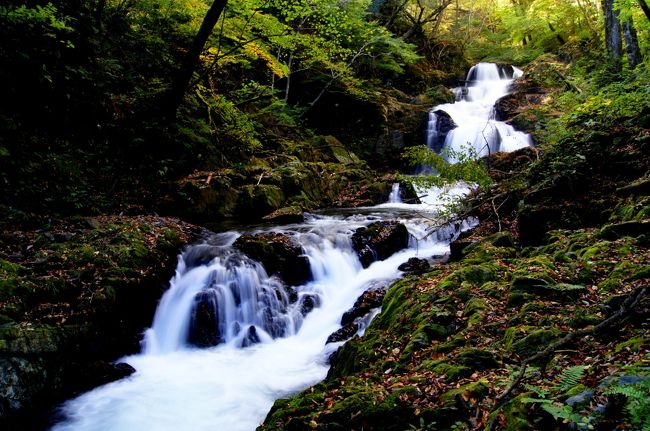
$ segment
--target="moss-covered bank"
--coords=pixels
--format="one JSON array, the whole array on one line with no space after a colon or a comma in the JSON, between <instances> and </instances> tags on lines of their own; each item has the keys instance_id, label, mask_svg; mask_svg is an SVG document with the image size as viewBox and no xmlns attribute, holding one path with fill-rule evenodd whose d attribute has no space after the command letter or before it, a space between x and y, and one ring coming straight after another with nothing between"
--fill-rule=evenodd
<instances>
[{"instance_id":1,"label":"moss-covered bank","mask_svg":"<svg viewBox=\"0 0 650 431\"><path fill-rule=\"evenodd\" d=\"M199 229L174 219L149 216L134 217L103 216L95 218L81 218L50 222L39 229L4 228L0 240L0 386L3 392L0 407L0 426L31 426L41 430L53 403L93 387L129 374L133 368L109 363L125 354L138 352L142 330L151 322L156 303L174 270L175 258L181 246L200 233Z\"/></svg>"}]
</instances>

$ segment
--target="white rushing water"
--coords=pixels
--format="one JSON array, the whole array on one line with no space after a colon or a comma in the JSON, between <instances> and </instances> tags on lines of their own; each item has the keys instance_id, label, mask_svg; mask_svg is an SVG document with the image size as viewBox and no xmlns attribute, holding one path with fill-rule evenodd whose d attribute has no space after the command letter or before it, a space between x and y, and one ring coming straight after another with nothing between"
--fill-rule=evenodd
<instances>
[{"instance_id":1,"label":"white rushing water","mask_svg":"<svg viewBox=\"0 0 650 431\"><path fill-rule=\"evenodd\" d=\"M401 218L413 235L410 247L364 269L351 247L350 234L357 228L394 214L378 208L367 208L365 215L313 215L303 224L273 229L291 234L305 249L310 262L314 280L298 288L300 292L318 294L320 305L303 318L298 310L299 301L287 310L290 329L284 338L261 337L261 342L246 348L239 348L240 338L229 331L225 343L212 348L198 349L186 344L193 297L206 286L238 282L244 290L252 286L265 287L279 282L273 277L269 279L261 267L240 262L227 271L228 254L217 256L205 264L189 268L184 258L180 258L176 276L160 302L152 328L147 332L144 353L122 359L138 370L132 376L96 389L64 404L63 411L68 420L55 426L55 430L121 431L150 429L161 430L254 430L264 418L274 401L322 380L328 371L327 358L341 343L325 344L329 335L340 328L340 318L371 283L395 279L402 273L396 268L412 256L429 257L447 252L449 240L460 231L458 226L450 226L425 240L417 241L432 223L423 219ZM229 304L230 312L240 316L231 320L261 325L251 304L239 307ZM231 233L218 236L213 242L221 243L212 251L227 250L235 235ZM245 294L241 293L241 304L246 303Z\"/></svg>"},{"instance_id":2,"label":"white rushing water","mask_svg":"<svg viewBox=\"0 0 650 431\"><path fill-rule=\"evenodd\" d=\"M394 185L388 203L368 208L340 211L335 214L309 214L303 223L265 230L284 233L303 246L314 280L295 288L293 301L279 279L268 276L262 266L233 249L232 244L241 233L231 232L216 235L204 243L191 246L180 256L176 272L158 306L152 326L144 336L142 353L121 359L134 367L137 371L127 378L102 386L64 404L61 410L66 419L52 428L56 431L76 430L99 431L182 430L252 431L262 422L275 400L288 396L322 380L327 375L329 355L342 343L325 344L329 335L339 329L341 317L370 285L392 281L401 275L398 266L412 257L429 258L448 253L450 240L478 222L474 220L437 229L434 235L429 235L439 209L455 197L466 195L471 190L467 184L417 191L421 204L402 203L398 184ZM468 76L478 84L470 87L457 103L439 106L451 115L459 126L455 138L450 132L446 144L456 149L461 135L479 149L486 122L498 132L499 142L489 149L513 150L530 142L503 124L489 119L491 104L507 91L510 80L501 77L497 68L480 64ZM410 234L409 247L364 269L352 248L351 235L358 228L383 219L398 220L405 224ZM214 331L220 344L214 347L198 348L189 343L198 299L214 310L216 324ZM303 307L307 297L315 307L307 313Z\"/></svg>"},{"instance_id":3,"label":"white rushing water","mask_svg":"<svg viewBox=\"0 0 650 431\"><path fill-rule=\"evenodd\" d=\"M500 67L493 63L480 63L472 67L468 73L466 86L453 89L457 102L439 105L433 108L430 113L427 139L429 148L434 148L438 135L438 122L441 121L434 112L443 111L448 114L457 126L448 132L444 141L444 147L458 153L467 153L468 149L472 151L479 157L485 156L500 151L509 152L532 145L531 136L516 130L511 126L503 122L495 120L494 111L494 104L500 98L507 95L514 78L521 76L522 71L516 68L506 68ZM451 155L450 160L456 159Z\"/></svg>"}]
</instances>

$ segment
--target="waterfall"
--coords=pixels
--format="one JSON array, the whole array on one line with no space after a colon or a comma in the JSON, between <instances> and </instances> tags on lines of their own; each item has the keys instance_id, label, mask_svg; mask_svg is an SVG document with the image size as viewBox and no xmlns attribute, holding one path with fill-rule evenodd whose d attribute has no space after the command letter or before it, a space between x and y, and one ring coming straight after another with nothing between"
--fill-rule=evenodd
<instances>
[{"instance_id":1,"label":"waterfall","mask_svg":"<svg viewBox=\"0 0 650 431\"><path fill-rule=\"evenodd\" d=\"M390 193L388 202L391 203L401 203L403 202L401 198L400 191L400 184L395 182L392 186L391 193Z\"/></svg>"},{"instance_id":2,"label":"waterfall","mask_svg":"<svg viewBox=\"0 0 650 431\"><path fill-rule=\"evenodd\" d=\"M472 152L478 157L486 156L499 151L510 152L531 145L532 141L529 135L523 132L517 131L511 126L494 118L494 104L500 98L508 94L510 88L514 78L520 77L523 71L511 66L502 66L492 63L479 63L471 68L467 76L466 85L452 89L456 97L456 102L439 105L433 108L430 113L429 128L427 132L427 146L437 151L440 146L452 151L447 160L452 162L456 160L452 153L463 153ZM455 127L445 130L444 143L436 148L436 138L440 135L437 117L441 116L440 111L449 115L453 121Z\"/></svg>"},{"instance_id":3,"label":"waterfall","mask_svg":"<svg viewBox=\"0 0 650 431\"><path fill-rule=\"evenodd\" d=\"M429 258L449 253L449 243L463 231L474 226L478 221L470 220L445 226L428 235L436 224L440 208L452 197L466 195L470 189L465 183L419 191L421 204L405 204L399 197L399 184L394 184L388 203L377 206L306 215L304 223L255 230L250 233L283 233L301 246L313 279L298 286L288 286L276 275L270 275L263 265L237 250L233 245L242 232L219 233L201 243L189 246L179 257L176 272L160 301L151 326L144 335L142 353L121 359L138 370L130 377L102 386L65 403L60 409L64 420L53 427L54 431L207 430L252 431L259 425L277 399L304 389L324 379L329 368L328 358L343 342L325 343L331 334L341 328L341 317L364 291L372 286L389 283L401 275L398 266L412 257ZM479 149L478 131L494 128L488 151L521 147L528 141L490 117L489 111L497 98L506 93L510 80L520 72L480 63L469 71L467 88L457 90L458 102L433 108L448 113L458 127L445 139L445 146L461 149L464 138ZM352 246L351 236L354 231L377 220L398 220L406 226L410 235L408 247L364 269ZM435 114L431 121L437 131L440 125ZM360 335L371 316L359 328Z\"/></svg>"}]
</instances>

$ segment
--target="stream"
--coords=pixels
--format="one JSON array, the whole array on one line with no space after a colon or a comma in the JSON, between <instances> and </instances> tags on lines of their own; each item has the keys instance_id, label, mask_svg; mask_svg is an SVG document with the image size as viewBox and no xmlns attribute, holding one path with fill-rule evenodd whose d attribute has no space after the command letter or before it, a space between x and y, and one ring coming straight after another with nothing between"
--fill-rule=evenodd
<instances>
[{"instance_id":1,"label":"stream","mask_svg":"<svg viewBox=\"0 0 650 431\"><path fill-rule=\"evenodd\" d=\"M431 235L427 235L437 223L437 215L449 196L463 196L471 190L465 184L419 191L422 203L416 204L402 203L399 186L394 186L388 202L377 206L306 214L305 222L245 232L233 231L216 234L200 243L188 246L179 257L176 273L159 303L152 325L144 335L141 354L121 358L137 370L127 378L102 386L65 403L60 409L65 421L54 425L53 430L129 431L134 430L197 430L252 431L262 422L275 401L304 389L324 379L329 368L328 358L343 342L326 343L329 335L341 328L341 317L368 287L389 283L403 275L398 266L412 257L428 259L448 253L449 243L463 231L474 226L478 221L469 220L440 228ZM496 151L511 151L531 144L530 138L506 124L493 120L491 112L495 101L507 93L510 83L522 71L481 62L469 71L467 86L454 89L458 101L433 108L429 128L429 145L438 138L437 111L445 111L458 126L445 134L443 146L459 152L471 146L479 156ZM295 287L294 298L289 298L279 278L267 275L263 266L234 249L231 245L243 233L263 233L281 232L302 246L312 274L312 280ZM381 261L376 261L364 269L353 247L351 237L355 230L380 220L398 220L406 226L410 235L408 247ZM219 345L201 348L188 343L197 295L201 295L215 310ZM362 334L372 315L361 321L358 334ZM314 305L305 311L306 297Z\"/></svg>"}]
</instances>

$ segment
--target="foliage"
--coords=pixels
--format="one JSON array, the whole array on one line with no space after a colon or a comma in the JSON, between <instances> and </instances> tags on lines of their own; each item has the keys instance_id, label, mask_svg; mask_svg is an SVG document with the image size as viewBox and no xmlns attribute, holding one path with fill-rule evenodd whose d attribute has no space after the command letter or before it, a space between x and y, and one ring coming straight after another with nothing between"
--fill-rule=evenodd
<instances>
[{"instance_id":1,"label":"foliage","mask_svg":"<svg viewBox=\"0 0 650 431\"><path fill-rule=\"evenodd\" d=\"M426 147L422 146L414 146L405 150L403 156L412 167L423 166L431 168L432 174L426 174L419 177L417 181L424 185L439 185L461 181L476 184L482 187L488 187L492 182L485 167L477 158L475 151L469 149L465 152L455 151L449 148L444 148L442 153L438 154Z\"/></svg>"}]
</instances>

